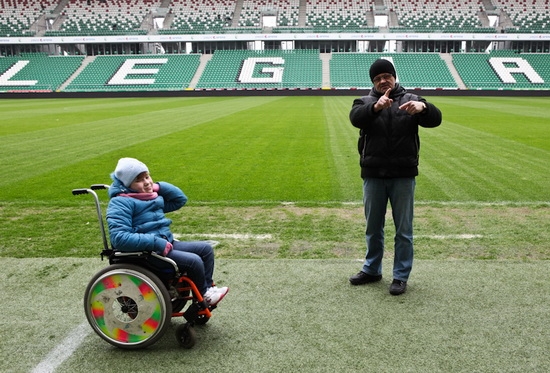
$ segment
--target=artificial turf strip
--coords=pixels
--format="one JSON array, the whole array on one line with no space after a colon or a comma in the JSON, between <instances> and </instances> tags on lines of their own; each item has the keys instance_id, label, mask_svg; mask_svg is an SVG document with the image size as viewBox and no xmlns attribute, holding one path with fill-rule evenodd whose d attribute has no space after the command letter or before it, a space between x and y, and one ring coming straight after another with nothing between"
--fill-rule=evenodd
<instances>
[{"instance_id":1,"label":"artificial turf strip","mask_svg":"<svg viewBox=\"0 0 550 373\"><path fill-rule=\"evenodd\" d=\"M91 331L72 355L55 372L95 372L118 371L141 372L200 371L227 372L518 372L546 372L550 370L548 316L547 307L550 297L545 285L550 282L548 261L527 262L513 261L449 261L417 260L406 295L395 297L388 294L391 277L391 261L385 260L384 280L377 284L352 287L346 279L360 268L360 260L218 260L215 277L220 285L230 286L231 290L206 326L196 327L198 340L193 350L184 350L176 345L172 326L160 341L144 351L123 351L110 346ZM16 372L30 371L77 326L85 322L81 301L85 285L91 276L107 263L91 259L19 259L1 258L3 301L0 306L3 316L1 346L4 370ZM182 321L172 320L174 327Z\"/></svg>"}]
</instances>

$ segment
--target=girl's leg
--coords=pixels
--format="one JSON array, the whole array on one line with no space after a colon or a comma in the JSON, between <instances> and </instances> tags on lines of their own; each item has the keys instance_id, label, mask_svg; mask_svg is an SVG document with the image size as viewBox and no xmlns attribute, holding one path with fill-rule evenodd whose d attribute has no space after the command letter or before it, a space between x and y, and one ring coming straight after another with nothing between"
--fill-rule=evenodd
<instances>
[{"instance_id":1,"label":"girl's leg","mask_svg":"<svg viewBox=\"0 0 550 373\"><path fill-rule=\"evenodd\" d=\"M206 288L213 286L214 258L214 252L212 246L208 242L200 241L187 242L185 241L173 241L173 251L180 252L189 253L194 254L200 258L202 263L204 280L206 284Z\"/></svg>"}]
</instances>

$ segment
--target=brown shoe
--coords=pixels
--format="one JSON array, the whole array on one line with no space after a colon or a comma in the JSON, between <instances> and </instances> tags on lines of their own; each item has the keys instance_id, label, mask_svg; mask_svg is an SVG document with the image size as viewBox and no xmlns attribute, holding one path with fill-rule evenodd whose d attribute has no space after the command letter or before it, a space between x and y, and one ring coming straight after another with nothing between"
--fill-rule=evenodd
<instances>
[{"instance_id":1,"label":"brown shoe","mask_svg":"<svg viewBox=\"0 0 550 373\"><path fill-rule=\"evenodd\" d=\"M366 273L362 271L361 271L356 274L352 276L349 278L349 282L353 285L360 285L377 282L381 280L382 279L382 275L371 275Z\"/></svg>"}]
</instances>

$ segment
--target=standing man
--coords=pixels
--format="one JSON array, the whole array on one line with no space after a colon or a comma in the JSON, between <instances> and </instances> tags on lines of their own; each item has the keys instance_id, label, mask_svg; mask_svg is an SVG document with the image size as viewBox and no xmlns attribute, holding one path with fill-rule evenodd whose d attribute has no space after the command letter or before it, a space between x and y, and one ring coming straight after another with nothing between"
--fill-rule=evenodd
<instances>
[{"instance_id":1,"label":"standing man","mask_svg":"<svg viewBox=\"0 0 550 373\"><path fill-rule=\"evenodd\" d=\"M418 132L419 127L437 127L442 122L442 115L438 108L421 97L408 92L396 82L396 72L392 63L384 59L378 59L371 65L369 73L374 86L368 95L354 100L350 115L351 124L360 129L358 148L360 156L361 176L363 180L364 208L366 223L366 256L362 269L348 280L353 285L361 285L380 281L382 277L382 262L384 251L384 228L387 205L389 200L392 210L392 216L396 231L395 238L395 252L393 268L393 281L388 292L393 295L399 295L405 293L413 262L413 215L415 178L418 174L418 166L420 142Z\"/></svg>"}]
</instances>

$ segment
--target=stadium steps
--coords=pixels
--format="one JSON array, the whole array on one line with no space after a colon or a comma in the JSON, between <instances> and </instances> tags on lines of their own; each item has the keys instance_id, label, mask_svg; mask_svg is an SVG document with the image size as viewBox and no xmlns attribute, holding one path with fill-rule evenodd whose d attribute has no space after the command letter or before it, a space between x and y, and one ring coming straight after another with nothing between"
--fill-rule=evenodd
<instances>
[{"instance_id":1,"label":"stadium steps","mask_svg":"<svg viewBox=\"0 0 550 373\"><path fill-rule=\"evenodd\" d=\"M301 27L305 27L306 25L307 16L306 3L308 3L304 0L300 0L298 20L298 26Z\"/></svg>"},{"instance_id":2,"label":"stadium steps","mask_svg":"<svg viewBox=\"0 0 550 373\"><path fill-rule=\"evenodd\" d=\"M200 59L200 63L198 68L189 85L189 89L194 89L197 85L199 81L201 76L205 69L207 64L212 58L213 54L203 54Z\"/></svg>"},{"instance_id":3,"label":"stadium steps","mask_svg":"<svg viewBox=\"0 0 550 373\"><path fill-rule=\"evenodd\" d=\"M330 61L332 57L332 53L320 53L320 58L322 62L322 88L330 88L331 86L330 73Z\"/></svg>"},{"instance_id":4,"label":"stadium steps","mask_svg":"<svg viewBox=\"0 0 550 373\"><path fill-rule=\"evenodd\" d=\"M80 73L85 69L87 65L95 60L96 56L87 56L79 67L59 88L60 91L63 91Z\"/></svg>"},{"instance_id":5,"label":"stadium steps","mask_svg":"<svg viewBox=\"0 0 550 373\"><path fill-rule=\"evenodd\" d=\"M451 74L455 80L459 88L463 90L467 89L467 88L455 67L453 63L453 59L451 54L440 54L441 57L445 62Z\"/></svg>"},{"instance_id":6,"label":"stadium steps","mask_svg":"<svg viewBox=\"0 0 550 373\"><path fill-rule=\"evenodd\" d=\"M231 27L235 27L234 28L239 26L239 21L241 16L243 5L243 0L237 0L235 6L234 14L233 17Z\"/></svg>"}]
</instances>

